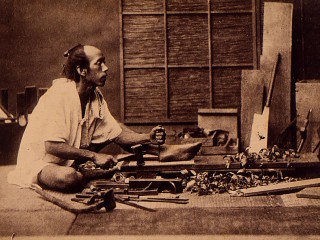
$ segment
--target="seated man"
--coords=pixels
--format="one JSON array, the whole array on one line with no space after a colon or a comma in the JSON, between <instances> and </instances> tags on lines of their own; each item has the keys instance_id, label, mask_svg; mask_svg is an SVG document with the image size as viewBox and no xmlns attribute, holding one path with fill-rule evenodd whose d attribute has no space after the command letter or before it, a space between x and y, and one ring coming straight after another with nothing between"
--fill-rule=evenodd
<instances>
[{"instance_id":1,"label":"seated man","mask_svg":"<svg viewBox=\"0 0 320 240\"><path fill-rule=\"evenodd\" d=\"M54 80L50 89L42 96L30 117L21 142L16 167L8 176L8 182L28 188L33 182L52 189L64 191L73 191L82 188L87 181L81 172L76 170L75 166L89 160L104 168L112 168L118 161L111 155L97 152L112 141L126 149L130 146L137 144L147 144L146 151L152 154L158 154L158 143L164 143L165 135L164 129L159 126L152 129L150 133L144 134L137 133L118 123L110 113L106 102L98 87L103 87L106 81L108 68L105 63L105 58L100 50L95 47L86 45L84 46L79 44L65 53L67 60L63 70L64 78ZM163 144L161 148L161 161L190 160L198 151L202 144L170 145Z\"/></svg>"}]
</instances>

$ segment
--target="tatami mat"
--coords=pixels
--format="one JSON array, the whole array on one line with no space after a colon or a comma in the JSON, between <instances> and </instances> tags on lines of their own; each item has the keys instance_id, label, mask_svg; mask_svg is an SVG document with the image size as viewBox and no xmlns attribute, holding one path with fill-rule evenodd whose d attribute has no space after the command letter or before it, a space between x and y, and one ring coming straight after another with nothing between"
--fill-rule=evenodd
<instances>
[{"instance_id":1,"label":"tatami mat","mask_svg":"<svg viewBox=\"0 0 320 240\"><path fill-rule=\"evenodd\" d=\"M296 193L292 193L290 194L285 194L281 195L281 198L284 204L284 206L288 207L303 206L319 206L320 208L320 199L301 198L298 198L296 195Z\"/></svg>"},{"instance_id":2,"label":"tatami mat","mask_svg":"<svg viewBox=\"0 0 320 240\"><path fill-rule=\"evenodd\" d=\"M94 235L113 234L120 235L124 234L135 235L181 234L261 234L272 235L295 234L315 234L320 232L320 218L318 209L307 209L284 208L259 208L247 208L245 212L240 208L209 208L201 209L197 208L179 209L163 209L152 213L144 211L134 210L116 210L111 213L98 214L80 214L70 230L70 234L84 235L89 232ZM307 226L304 221L308 222Z\"/></svg>"},{"instance_id":3,"label":"tatami mat","mask_svg":"<svg viewBox=\"0 0 320 240\"><path fill-rule=\"evenodd\" d=\"M65 211L59 211L51 210L49 211L34 211L30 212L24 211L1 211L0 214L1 223L0 224L0 236L11 236L14 232L17 236L40 235L64 235L68 233L69 229L77 216L73 214Z\"/></svg>"},{"instance_id":4,"label":"tatami mat","mask_svg":"<svg viewBox=\"0 0 320 240\"><path fill-rule=\"evenodd\" d=\"M156 209L158 212L148 212L118 203L116 209L111 212L100 211L96 213L76 214L71 213L45 200L33 190L27 189L21 189L6 183L6 175L14 166L0 166L0 236L10 236L15 233L19 236L42 236L87 235L136 235L183 234L194 235L214 234L269 235L320 234L320 204L318 199L306 199L296 198L295 194L273 195L250 197L231 197L228 193L205 196L198 196L189 192L180 194L180 198L189 198L189 204L156 203L148 202L136 202L140 205ZM176 196L169 194L162 194L159 196Z\"/></svg>"}]
</instances>

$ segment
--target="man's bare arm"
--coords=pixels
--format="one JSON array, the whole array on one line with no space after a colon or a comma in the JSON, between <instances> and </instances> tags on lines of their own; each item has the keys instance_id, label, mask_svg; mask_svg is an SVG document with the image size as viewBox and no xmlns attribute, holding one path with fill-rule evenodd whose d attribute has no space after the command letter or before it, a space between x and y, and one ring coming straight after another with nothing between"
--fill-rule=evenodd
<instances>
[{"instance_id":1,"label":"man's bare arm","mask_svg":"<svg viewBox=\"0 0 320 240\"><path fill-rule=\"evenodd\" d=\"M131 146L138 144L146 144L151 142L149 134L142 133L142 134L135 132L125 126L126 125L121 124L122 131L119 136L115 139L114 138L114 142L120 146L123 149L128 152L132 152Z\"/></svg>"},{"instance_id":2,"label":"man's bare arm","mask_svg":"<svg viewBox=\"0 0 320 240\"><path fill-rule=\"evenodd\" d=\"M127 127L125 125L121 124L122 131L120 135L114 140L115 143L123 147L131 146L133 145L140 144L144 144L151 143L151 133L139 133L135 132Z\"/></svg>"},{"instance_id":3,"label":"man's bare arm","mask_svg":"<svg viewBox=\"0 0 320 240\"><path fill-rule=\"evenodd\" d=\"M120 146L125 150L129 152L131 152L131 146L138 144L145 144L145 150L149 153L157 153L158 151L157 144L160 142L164 143L166 134L164 128L161 126L157 126L153 128L150 132L151 133L139 133L135 132L124 125L123 124L121 125L122 129L122 133L113 141Z\"/></svg>"},{"instance_id":4,"label":"man's bare arm","mask_svg":"<svg viewBox=\"0 0 320 240\"><path fill-rule=\"evenodd\" d=\"M61 142L45 141L45 146L46 152L50 154L64 159L81 160L92 160L94 157L94 152L84 149L79 149L69 145L67 143Z\"/></svg>"},{"instance_id":5,"label":"man's bare arm","mask_svg":"<svg viewBox=\"0 0 320 240\"><path fill-rule=\"evenodd\" d=\"M63 159L71 159L80 162L82 162L90 160L96 163L97 165L102 166L110 166L114 165L117 161L111 155L100 153L96 153L92 151L84 149L79 149L69 145L67 143L61 142L46 141L45 146L46 152L53 155Z\"/></svg>"}]
</instances>

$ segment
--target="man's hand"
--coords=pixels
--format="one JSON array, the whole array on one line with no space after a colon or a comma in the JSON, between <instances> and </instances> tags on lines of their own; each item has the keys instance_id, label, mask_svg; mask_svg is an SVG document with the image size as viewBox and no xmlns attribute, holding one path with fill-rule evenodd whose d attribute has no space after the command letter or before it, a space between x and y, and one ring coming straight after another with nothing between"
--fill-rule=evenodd
<instances>
[{"instance_id":1,"label":"man's hand","mask_svg":"<svg viewBox=\"0 0 320 240\"><path fill-rule=\"evenodd\" d=\"M166 137L166 133L164 128L160 125L159 125L155 127L151 130L150 135L150 139L152 143L161 145L165 143Z\"/></svg>"},{"instance_id":2,"label":"man's hand","mask_svg":"<svg viewBox=\"0 0 320 240\"><path fill-rule=\"evenodd\" d=\"M118 161L111 155L106 154L102 153L95 153L94 156L93 162L99 166L104 169L108 169L111 168L116 165Z\"/></svg>"}]
</instances>

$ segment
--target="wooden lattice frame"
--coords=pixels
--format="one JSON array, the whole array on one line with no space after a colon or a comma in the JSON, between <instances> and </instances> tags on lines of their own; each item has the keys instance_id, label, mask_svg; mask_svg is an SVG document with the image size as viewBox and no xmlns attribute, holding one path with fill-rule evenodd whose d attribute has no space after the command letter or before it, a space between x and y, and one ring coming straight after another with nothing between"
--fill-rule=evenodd
<instances>
[{"instance_id":1,"label":"wooden lattice frame","mask_svg":"<svg viewBox=\"0 0 320 240\"><path fill-rule=\"evenodd\" d=\"M248 10L211 10L211 0L207 0L207 11L167 11L167 0L163 0L163 11L143 12L129 12L123 11L123 0L119 1L120 21L120 68L121 90L121 117L123 122L128 123L155 123L156 121L140 120L136 121L126 119L125 114L126 109L125 102L125 79L124 72L128 69L149 69L158 68L164 70L165 82L165 93L166 119L162 119L161 122L177 122L170 119L169 87L169 69L177 68L209 68L209 87L210 107L215 107L213 96L214 92L213 74L213 68L234 68L232 67L248 69L257 68L259 64L260 46L260 25L259 21L260 11L260 0L252 0L252 9ZM168 37L167 20L169 15L206 15L208 19L208 64L168 64ZM246 14L252 16L252 47L253 59L252 63L230 64L219 64L213 63L212 44L212 17L225 14ZM164 64L130 65L124 64L124 49L123 32L124 28L123 21L123 16L142 16L155 15L163 16L164 44ZM186 119L181 122L193 122L195 121Z\"/></svg>"}]
</instances>

